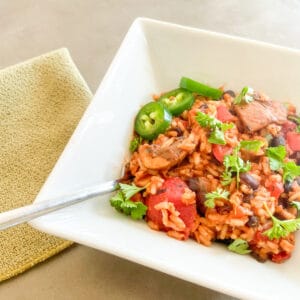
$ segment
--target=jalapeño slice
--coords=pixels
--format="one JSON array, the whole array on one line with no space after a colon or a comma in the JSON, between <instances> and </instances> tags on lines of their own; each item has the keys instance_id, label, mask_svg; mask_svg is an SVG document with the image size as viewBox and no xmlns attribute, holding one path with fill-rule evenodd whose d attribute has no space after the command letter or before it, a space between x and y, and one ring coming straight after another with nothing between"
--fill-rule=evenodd
<instances>
[{"instance_id":1,"label":"jalape\u00f1o slice","mask_svg":"<svg viewBox=\"0 0 300 300\"><path fill-rule=\"evenodd\" d=\"M156 138L160 133L164 133L169 126L172 120L172 116L164 106L159 102L150 102L142 107L138 113L135 120L135 125L134 127L136 132L142 137L147 140L152 140Z\"/></svg>"},{"instance_id":2,"label":"jalape\u00f1o slice","mask_svg":"<svg viewBox=\"0 0 300 300\"><path fill-rule=\"evenodd\" d=\"M172 115L177 116L181 114L182 112L191 108L193 104L195 99L192 93L184 89L180 88L173 90L162 95L158 100L160 102L165 106Z\"/></svg>"},{"instance_id":3,"label":"jalape\u00f1o slice","mask_svg":"<svg viewBox=\"0 0 300 300\"><path fill-rule=\"evenodd\" d=\"M217 100L221 98L223 92L219 89L213 88L202 83L198 82L186 77L182 77L180 83L180 87L188 90L189 91L194 92L200 95L211 98L215 100Z\"/></svg>"}]
</instances>

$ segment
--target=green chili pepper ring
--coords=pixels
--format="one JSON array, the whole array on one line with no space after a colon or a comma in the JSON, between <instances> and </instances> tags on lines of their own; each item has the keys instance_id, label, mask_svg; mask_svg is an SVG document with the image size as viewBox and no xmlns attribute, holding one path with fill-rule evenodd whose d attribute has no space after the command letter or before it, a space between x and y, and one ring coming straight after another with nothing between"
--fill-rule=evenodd
<instances>
[{"instance_id":1,"label":"green chili pepper ring","mask_svg":"<svg viewBox=\"0 0 300 300\"><path fill-rule=\"evenodd\" d=\"M181 114L182 112L191 108L193 104L195 99L192 93L184 89L180 88L179 88L166 93L161 96L158 100L160 102L165 106L172 115L177 116Z\"/></svg>"},{"instance_id":2,"label":"green chili pepper ring","mask_svg":"<svg viewBox=\"0 0 300 300\"><path fill-rule=\"evenodd\" d=\"M142 107L138 113L135 120L135 125L134 127L136 132L142 137L147 140L152 140L156 138L160 133L164 133L169 126L172 120L172 116L168 110L164 107L162 103L158 102L150 102Z\"/></svg>"}]
</instances>

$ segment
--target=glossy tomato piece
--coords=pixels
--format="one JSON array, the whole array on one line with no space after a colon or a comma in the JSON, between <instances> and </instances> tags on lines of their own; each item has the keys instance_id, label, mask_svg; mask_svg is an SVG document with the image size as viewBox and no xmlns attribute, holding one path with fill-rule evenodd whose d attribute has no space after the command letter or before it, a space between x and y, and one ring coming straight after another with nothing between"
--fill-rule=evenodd
<instances>
[{"instance_id":1,"label":"glossy tomato piece","mask_svg":"<svg viewBox=\"0 0 300 300\"><path fill-rule=\"evenodd\" d=\"M284 187L282 182L272 182L267 186L269 187L267 187L270 192L270 195L276 198L277 200L284 191Z\"/></svg>"},{"instance_id":2,"label":"glossy tomato piece","mask_svg":"<svg viewBox=\"0 0 300 300\"><path fill-rule=\"evenodd\" d=\"M287 133L286 135L287 143L289 147L292 151L300 151L300 134L296 132L290 132L292 131L288 132Z\"/></svg>"},{"instance_id":3,"label":"glossy tomato piece","mask_svg":"<svg viewBox=\"0 0 300 300\"><path fill-rule=\"evenodd\" d=\"M184 222L185 226L183 233L185 234L185 238L188 238L190 231L192 227L197 214L196 209L196 204L186 204L182 202L182 196L188 187L184 181L179 178L170 178L166 179L162 186L155 195L150 195L146 200L146 205L148 206L147 215L147 220L151 221L158 226L160 230L167 231L173 228L166 227L163 223L161 210L155 208L158 203L164 202L168 202L173 203L174 207L179 213L179 218Z\"/></svg>"},{"instance_id":4,"label":"glossy tomato piece","mask_svg":"<svg viewBox=\"0 0 300 300\"><path fill-rule=\"evenodd\" d=\"M294 122L288 120L286 121L282 124L282 128L281 130L284 135L286 135L288 132L293 131L295 130L297 126Z\"/></svg>"},{"instance_id":5,"label":"glossy tomato piece","mask_svg":"<svg viewBox=\"0 0 300 300\"><path fill-rule=\"evenodd\" d=\"M282 251L277 254L273 254L271 260L276 263L283 263L283 262L291 257L291 254L284 251Z\"/></svg>"},{"instance_id":6,"label":"glossy tomato piece","mask_svg":"<svg viewBox=\"0 0 300 300\"><path fill-rule=\"evenodd\" d=\"M235 119L234 115L231 114L227 107L223 105L219 105L217 108L217 119L221 121L222 122L229 122Z\"/></svg>"},{"instance_id":7,"label":"glossy tomato piece","mask_svg":"<svg viewBox=\"0 0 300 300\"><path fill-rule=\"evenodd\" d=\"M212 146L212 150L215 157L219 162L223 163L224 157L226 155L230 155L232 153L233 149L231 146L225 145L213 144Z\"/></svg>"}]
</instances>

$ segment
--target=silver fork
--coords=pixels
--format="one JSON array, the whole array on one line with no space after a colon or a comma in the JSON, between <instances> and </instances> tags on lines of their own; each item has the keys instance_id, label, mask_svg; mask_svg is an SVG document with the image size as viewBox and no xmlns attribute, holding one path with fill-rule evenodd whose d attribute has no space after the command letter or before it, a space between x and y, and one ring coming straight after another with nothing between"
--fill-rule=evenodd
<instances>
[{"instance_id":1,"label":"silver fork","mask_svg":"<svg viewBox=\"0 0 300 300\"><path fill-rule=\"evenodd\" d=\"M6 212L0 213L0 230L3 230L21 223L27 222L33 219L46 214L75 204L96 196L98 196L112 192L116 190L118 184L118 180L114 180L103 183L87 188L79 190L71 194L65 195L45 201L42 201L14 209Z\"/></svg>"}]
</instances>

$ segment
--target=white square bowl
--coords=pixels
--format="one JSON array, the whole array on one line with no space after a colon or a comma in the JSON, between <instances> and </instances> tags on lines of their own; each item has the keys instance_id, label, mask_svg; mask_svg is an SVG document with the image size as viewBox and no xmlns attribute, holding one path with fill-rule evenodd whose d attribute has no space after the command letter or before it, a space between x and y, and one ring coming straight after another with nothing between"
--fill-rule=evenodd
<instances>
[{"instance_id":1,"label":"white square bowl","mask_svg":"<svg viewBox=\"0 0 300 300\"><path fill-rule=\"evenodd\" d=\"M119 177L124 160L128 154L128 147L135 115L141 104L151 101L151 94L177 87L181 76L187 76L214 86L219 86L225 84L226 88L238 90L245 85L250 85L277 100L288 100L295 103L300 97L300 53L296 51L263 43L147 19L139 18L132 25L102 82L93 100L51 174L35 201L41 201L67 193L71 193L75 190ZM300 252L297 244L293 257L285 263L280 265L268 262L263 264L257 262L249 256L241 256L232 253L220 245L214 245L208 248L198 244L192 240L182 242L169 238L163 233L150 230L144 222L132 220L120 214L110 207L108 196L93 199L39 218L31 222L34 227L42 231L92 247L96 248L169 274L221 292L245 299L282 299L286 297L296 299L300 293Z\"/></svg>"}]
</instances>

